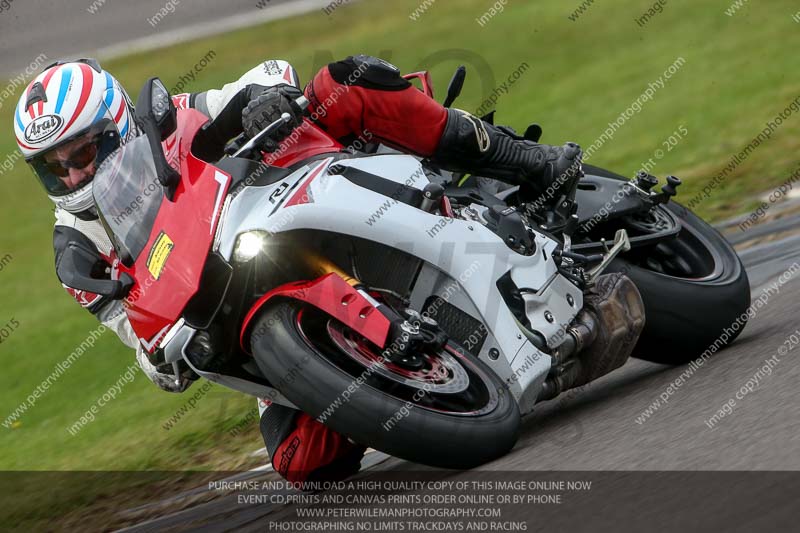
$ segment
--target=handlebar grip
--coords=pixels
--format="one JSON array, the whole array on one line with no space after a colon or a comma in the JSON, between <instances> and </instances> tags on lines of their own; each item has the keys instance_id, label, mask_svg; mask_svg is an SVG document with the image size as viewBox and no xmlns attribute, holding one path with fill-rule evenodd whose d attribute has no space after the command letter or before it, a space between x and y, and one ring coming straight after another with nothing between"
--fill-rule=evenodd
<instances>
[{"instance_id":1,"label":"handlebar grip","mask_svg":"<svg viewBox=\"0 0 800 533\"><path fill-rule=\"evenodd\" d=\"M299 107L301 111L303 111L307 110L310 105L310 101L304 96L301 96L295 100L294 103Z\"/></svg>"},{"instance_id":2,"label":"handlebar grip","mask_svg":"<svg viewBox=\"0 0 800 533\"><path fill-rule=\"evenodd\" d=\"M246 154L258 145L259 141L275 130L283 123L289 123L292 117L287 113L283 113L280 118L268 126L253 138L249 139L245 133L240 134L238 137L226 145L225 149L225 153L232 157ZM305 96L301 96L295 100L290 100L290 105L297 108L295 110L301 115L307 110L310 105L309 101Z\"/></svg>"}]
</instances>

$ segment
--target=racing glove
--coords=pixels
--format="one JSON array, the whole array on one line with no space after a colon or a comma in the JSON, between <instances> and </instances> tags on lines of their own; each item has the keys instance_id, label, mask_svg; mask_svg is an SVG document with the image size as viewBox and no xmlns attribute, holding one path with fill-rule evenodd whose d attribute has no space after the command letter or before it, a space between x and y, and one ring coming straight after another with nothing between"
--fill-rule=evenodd
<instances>
[{"instance_id":1,"label":"racing glove","mask_svg":"<svg viewBox=\"0 0 800 533\"><path fill-rule=\"evenodd\" d=\"M293 129L302 123L303 112L293 101L302 96L302 92L294 86L281 84L268 89L251 101L242 111L242 124L246 135L250 138L254 137L271 123L279 119L283 113L287 113L291 116L291 120L276 131L271 140L265 143L265 149L273 152L277 147L277 143L290 135Z\"/></svg>"},{"instance_id":2,"label":"racing glove","mask_svg":"<svg viewBox=\"0 0 800 533\"><path fill-rule=\"evenodd\" d=\"M172 365L166 364L156 366L152 364L147 354L140 345L136 353L137 362L143 371L153 383L166 392L180 393L185 391L199 376L188 367L177 376L174 373Z\"/></svg>"}]
</instances>

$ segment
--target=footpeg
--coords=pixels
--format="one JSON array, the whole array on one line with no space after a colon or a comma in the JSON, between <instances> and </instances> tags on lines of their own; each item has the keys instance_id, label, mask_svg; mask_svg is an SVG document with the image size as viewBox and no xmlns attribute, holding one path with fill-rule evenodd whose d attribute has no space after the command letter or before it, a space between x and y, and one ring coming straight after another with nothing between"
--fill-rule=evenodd
<instances>
[{"instance_id":1,"label":"footpeg","mask_svg":"<svg viewBox=\"0 0 800 533\"><path fill-rule=\"evenodd\" d=\"M621 229L616 232L614 244L611 249L607 251L602 260L599 264L587 272L586 277L588 286L593 285L613 260L619 253L629 251L631 247L629 238L625 229Z\"/></svg>"}]
</instances>

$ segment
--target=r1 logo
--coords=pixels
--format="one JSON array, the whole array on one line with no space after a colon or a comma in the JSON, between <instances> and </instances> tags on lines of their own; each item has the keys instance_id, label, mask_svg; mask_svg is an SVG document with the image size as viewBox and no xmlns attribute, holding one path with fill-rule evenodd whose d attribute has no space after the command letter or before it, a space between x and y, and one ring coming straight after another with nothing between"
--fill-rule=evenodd
<instances>
[{"instance_id":1,"label":"r1 logo","mask_svg":"<svg viewBox=\"0 0 800 533\"><path fill-rule=\"evenodd\" d=\"M288 189L289 185L287 182L283 182L270 196L269 199L270 203L274 204L279 197Z\"/></svg>"}]
</instances>

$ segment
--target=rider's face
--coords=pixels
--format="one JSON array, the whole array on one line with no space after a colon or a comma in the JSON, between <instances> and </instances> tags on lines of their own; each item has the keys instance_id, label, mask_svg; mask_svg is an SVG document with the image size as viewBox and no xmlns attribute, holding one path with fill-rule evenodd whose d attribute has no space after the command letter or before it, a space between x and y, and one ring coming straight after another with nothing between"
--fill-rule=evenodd
<instances>
[{"instance_id":1,"label":"rider's face","mask_svg":"<svg viewBox=\"0 0 800 533\"><path fill-rule=\"evenodd\" d=\"M93 177L96 171L95 159L97 152L97 146L92 140L90 135L86 135L70 142L56 149L45 157L45 161L51 169L58 169L56 173L64 184L71 190L76 188Z\"/></svg>"}]
</instances>

